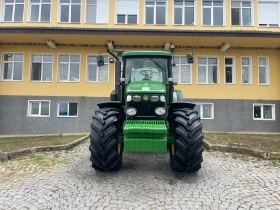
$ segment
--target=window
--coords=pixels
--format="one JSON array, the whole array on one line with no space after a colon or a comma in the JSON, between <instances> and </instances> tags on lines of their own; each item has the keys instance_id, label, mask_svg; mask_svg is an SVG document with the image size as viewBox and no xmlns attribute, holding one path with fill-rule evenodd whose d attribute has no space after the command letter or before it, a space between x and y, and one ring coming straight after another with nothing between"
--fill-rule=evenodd
<instances>
[{"instance_id":1,"label":"window","mask_svg":"<svg viewBox=\"0 0 280 210\"><path fill-rule=\"evenodd\" d=\"M252 82L252 75L251 58L249 57L243 57L242 60L242 84L251 84Z\"/></svg>"},{"instance_id":2,"label":"window","mask_svg":"<svg viewBox=\"0 0 280 210\"><path fill-rule=\"evenodd\" d=\"M199 113L198 114L201 118L202 119L214 119L214 104L212 103L195 103L196 105L194 109L195 110Z\"/></svg>"},{"instance_id":3,"label":"window","mask_svg":"<svg viewBox=\"0 0 280 210\"><path fill-rule=\"evenodd\" d=\"M232 57L225 57L225 83L228 84L234 84L235 82L235 73L234 58Z\"/></svg>"},{"instance_id":4,"label":"window","mask_svg":"<svg viewBox=\"0 0 280 210\"><path fill-rule=\"evenodd\" d=\"M108 0L86 0L86 23L107 23L108 21Z\"/></svg>"},{"instance_id":5,"label":"window","mask_svg":"<svg viewBox=\"0 0 280 210\"><path fill-rule=\"evenodd\" d=\"M252 25L252 18L251 5L251 1L232 1L231 4L231 13L232 25L239 25L248 26Z\"/></svg>"},{"instance_id":6,"label":"window","mask_svg":"<svg viewBox=\"0 0 280 210\"><path fill-rule=\"evenodd\" d=\"M53 57L54 56L50 55L35 54L30 57L32 57L31 72L31 81L51 81L52 79L52 69Z\"/></svg>"},{"instance_id":7,"label":"window","mask_svg":"<svg viewBox=\"0 0 280 210\"><path fill-rule=\"evenodd\" d=\"M60 0L59 9L59 15L60 19L58 20L61 22L76 23L80 23L80 12L81 4L80 0Z\"/></svg>"},{"instance_id":8,"label":"window","mask_svg":"<svg viewBox=\"0 0 280 210\"><path fill-rule=\"evenodd\" d=\"M269 84L269 69L268 58L266 57L259 57L258 61L259 65L259 84L265 85Z\"/></svg>"},{"instance_id":9,"label":"window","mask_svg":"<svg viewBox=\"0 0 280 210\"><path fill-rule=\"evenodd\" d=\"M108 82L108 56L103 56L104 58L104 66L98 67L97 64L97 56L91 56L91 55L87 57L87 81L90 82Z\"/></svg>"},{"instance_id":10,"label":"window","mask_svg":"<svg viewBox=\"0 0 280 210\"><path fill-rule=\"evenodd\" d=\"M194 0L190 1L174 0L174 24L183 25L195 25L194 8Z\"/></svg>"},{"instance_id":11,"label":"window","mask_svg":"<svg viewBox=\"0 0 280 210\"><path fill-rule=\"evenodd\" d=\"M259 0L258 3L259 26L266 26L277 27L279 23L279 0L276 1L274 0L269 1Z\"/></svg>"},{"instance_id":12,"label":"window","mask_svg":"<svg viewBox=\"0 0 280 210\"><path fill-rule=\"evenodd\" d=\"M138 0L116 0L116 23L127 24L137 24L138 5Z\"/></svg>"},{"instance_id":13,"label":"window","mask_svg":"<svg viewBox=\"0 0 280 210\"><path fill-rule=\"evenodd\" d=\"M191 84L192 78L191 65L188 63L187 58L188 57L176 57L174 58L176 66L174 67L173 68L173 76L174 82L176 82L186 84Z\"/></svg>"},{"instance_id":14,"label":"window","mask_svg":"<svg viewBox=\"0 0 280 210\"><path fill-rule=\"evenodd\" d=\"M146 0L146 24L165 24L166 20L166 1L164 0L158 1L160 0Z\"/></svg>"},{"instance_id":15,"label":"window","mask_svg":"<svg viewBox=\"0 0 280 210\"><path fill-rule=\"evenodd\" d=\"M3 0L3 13L2 11L3 17L3 21L15 22L19 22L23 21L23 16L24 4L24 0Z\"/></svg>"},{"instance_id":16,"label":"window","mask_svg":"<svg viewBox=\"0 0 280 210\"><path fill-rule=\"evenodd\" d=\"M40 21L44 22L49 22L50 20L50 16L51 0L30 0L30 6L29 17L29 21L40 22Z\"/></svg>"},{"instance_id":17,"label":"window","mask_svg":"<svg viewBox=\"0 0 280 210\"><path fill-rule=\"evenodd\" d=\"M223 25L223 1L203 1L203 25Z\"/></svg>"},{"instance_id":18,"label":"window","mask_svg":"<svg viewBox=\"0 0 280 210\"><path fill-rule=\"evenodd\" d=\"M49 117L50 115L50 101L37 101L29 100L28 103L28 112L27 116L32 117Z\"/></svg>"},{"instance_id":19,"label":"window","mask_svg":"<svg viewBox=\"0 0 280 210\"><path fill-rule=\"evenodd\" d=\"M58 117L77 117L78 115L78 104L76 103L67 103L61 102L63 103L58 103Z\"/></svg>"},{"instance_id":20,"label":"window","mask_svg":"<svg viewBox=\"0 0 280 210\"><path fill-rule=\"evenodd\" d=\"M199 57L198 60L198 83L201 84L217 84L218 82L218 58L212 57Z\"/></svg>"},{"instance_id":21,"label":"window","mask_svg":"<svg viewBox=\"0 0 280 210\"><path fill-rule=\"evenodd\" d=\"M20 81L22 80L23 64L23 54L19 53L4 53L3 56L3 66L2 79L5 80L16 81Z\"/></svg>"},{"instance_id":22,"label":"window","mask_svg":"<svg viewBox=\"0 0 280 210\"><path fill-rule=\"evenodd\" d=\"M256 120L275 120L275 105L273 104L253 104L253 119Z\"/></svg>"},{"instance_id":23,"label":"window","mask_svg":"<svg viewBox=\"0 0 280 210\"><path fill-rule=\"evenodd\" d=\"M59 58L59 68L58 81L62 82L69 81L78 82L79 80L80 59L80 56L78 55L60 55Z\"/></svg>"}]
</instances>

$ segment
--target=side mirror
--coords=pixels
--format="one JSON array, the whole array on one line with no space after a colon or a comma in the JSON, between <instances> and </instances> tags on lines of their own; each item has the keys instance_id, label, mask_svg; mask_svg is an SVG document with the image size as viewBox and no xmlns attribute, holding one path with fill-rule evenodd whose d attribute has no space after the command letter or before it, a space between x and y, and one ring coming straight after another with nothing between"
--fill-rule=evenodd
<instances>
[{"instance_id":1,"label":"side mirror","mask_svg":"<svg viewBox=\"0 0 280 210\"><path fill-rule=\"evenodd\" d=\"M193 55L189 53L187 55L187 59L188 63L194 63Z\"/></svg>"},{"instance_id":2,"label":"side mirror","mask_svg":"<svg viewBox=\"0 0 280 210\"><path fill-rule=\"evenodd\" d=\"M101 55L100 54L97 58L97 66L99 67L104 66L104 57Z\"/></svg>"}]
</instances>

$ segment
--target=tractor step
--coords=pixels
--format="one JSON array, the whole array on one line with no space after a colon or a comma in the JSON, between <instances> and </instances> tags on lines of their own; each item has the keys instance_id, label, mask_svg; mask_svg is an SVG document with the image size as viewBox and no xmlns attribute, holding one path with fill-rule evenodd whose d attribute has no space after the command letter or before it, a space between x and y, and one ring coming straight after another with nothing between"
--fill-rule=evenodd
<instances>
[{"instance_id":1,"label":"tractor step","mask_svg":"<svg viewBox=\"0 0 280 210\"><path fill-rule=\"evenodd\" d=\"M127 152L162 152L160 153L166 152L167 146L167 127L164 120L127 120L124 127L124 151Z\"/></svg>"}]
</instances>

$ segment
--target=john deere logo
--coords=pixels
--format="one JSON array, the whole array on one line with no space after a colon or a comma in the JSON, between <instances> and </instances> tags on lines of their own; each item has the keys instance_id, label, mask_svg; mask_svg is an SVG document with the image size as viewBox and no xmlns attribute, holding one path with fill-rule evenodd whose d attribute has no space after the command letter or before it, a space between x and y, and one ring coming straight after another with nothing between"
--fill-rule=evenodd
<instances>
[{"instance_id":1,"label":"john deere logo","mask_svg":"<svg viewBox=\"0 0 280 210\"><path fill-rule=\"evenodd\" d=\"M148 101L149 97L146 95L144 95L143 98L144 101Z\"/></svg>"}]
</instances>

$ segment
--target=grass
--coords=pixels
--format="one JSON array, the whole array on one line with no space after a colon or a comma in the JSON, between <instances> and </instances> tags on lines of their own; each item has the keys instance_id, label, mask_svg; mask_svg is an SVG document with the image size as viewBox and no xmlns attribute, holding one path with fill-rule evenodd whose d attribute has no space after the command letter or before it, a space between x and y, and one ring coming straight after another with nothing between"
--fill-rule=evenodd
<instances>
[{"instance_id":1,"label":"grass","mask_svg":"<svg viewBox=\"0 0 280 210\"><path fill-rule=\"evenodd\" d=\"M67 144L76 140L82 137L83 135L64 136L60 135L61 136L54 136L26 137L10 137L0 138L0 151L5 152L10 152L22 149L30 148L35 147L49 146L53 146Z\"/></svg>"},{"instance_id":2,"label":"grass","mask_svg":"<svg viewBox=\"0 0 280 210\"><path fill-rule=\"evenodd\" d=\"M218 144L222 145L235 146L247 148L258 150L266 152L280 152L280 134L271 134L267 135L263 134L246 134L218 133L213 134L211 133L206 133L205 135L204 133L205 139L205 140L211 144Z\"/></svg>"}]
</instances>

